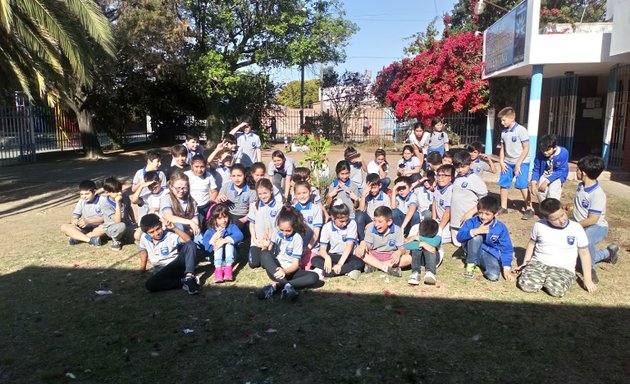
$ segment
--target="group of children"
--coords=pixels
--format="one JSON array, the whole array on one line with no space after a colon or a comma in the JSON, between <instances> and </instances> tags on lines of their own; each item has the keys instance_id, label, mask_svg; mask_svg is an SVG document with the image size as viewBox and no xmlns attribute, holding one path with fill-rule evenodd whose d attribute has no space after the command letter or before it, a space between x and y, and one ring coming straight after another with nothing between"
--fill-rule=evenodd
<instances>
[{"instance_id":1,"label":"group of children","mask_svg":"<svg viewBox=\"0 0 630 384\"><path fill-rule=\"evenodd\" d=\"M235 280L233 267L240 249L248 249L248 263L251 268L263 268L271 282L255 292L260 299L269 299L277 292L286 300L293 300L302 288L311 287L326 279L344 275L356 280L360 274L378 271L401 278L403 269L410 268L409 285L437 283L437 271L444 258L443 244L452 243L463 251L465 263L463 277L472 278L478 268L488 280L512 280L519 273L517 286L530 293L544 288L552 296L563 296L573 283L578 255L585 289L592 293L596 284L595 263L603 261L617 263L619 248L615 243L596 251L594 246L607 236L606 197L596 180L604 169L602 158L587 156L578 162L578 190L571 210L561 204L561 192L568 173L568 151L557 145L552 134L542 137L529 183L528 132L516 122L513 109L508 107L499 112L502 125L500 160L500 200L489 195L482 173L497 171L492 159L482 154L482 145L474 142L466 150L450 151L443 121L435 118L427 131L417 123L395 167L390 167L384 149L378 149L368 164L352 146L345 149L344 159L335 165L336 176L322 199L318 189L310 184L310 169L299 166L281 151L274 151L268 166L261 162L260 139L246 122L234 128L206 158L196 136L188 136L184 144L172 147L172 166L161 171L161 154L155 150L146 152L146 166L135 173L130 195L123 194L121 182L114 178L104 180L102 194L98 195L94 181L80 183L80 199L74 210L71 223L61 226L71 245L83 242L99 247L103 238L111 238L111 248L117 250L134 239L139 246L142 272L150 261L154 274L146 283L147 290L156 291L182 287L191 294L199 293L200 285L194 269L203 258L214 263L214 283ZM531 195L538 196L540 221L534 224L523 262L512 269L514 251L508 228L496 217L507 213L507 194L513 180L525 199L524 220L534 216Z\"/></svg>"}]
</instances>

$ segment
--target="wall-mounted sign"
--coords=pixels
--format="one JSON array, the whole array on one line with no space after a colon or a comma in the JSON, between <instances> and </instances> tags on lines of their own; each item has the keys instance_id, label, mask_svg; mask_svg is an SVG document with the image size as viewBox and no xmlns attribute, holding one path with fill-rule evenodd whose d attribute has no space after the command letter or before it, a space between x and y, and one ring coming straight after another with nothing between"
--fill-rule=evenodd
<instances>
[{"instance_id":1,"label":"wall-mounted sign","mask_svg":"<svg viewBox=\"0 0 630 384\"><path fill-rule=\"evenodd\" d=\"M527 0L515 7L500 19L489 27L485 33L485 52L484 59L486 76L496 71L524 61L525 49L527 18Z\"/></svg>"}]
</instances>

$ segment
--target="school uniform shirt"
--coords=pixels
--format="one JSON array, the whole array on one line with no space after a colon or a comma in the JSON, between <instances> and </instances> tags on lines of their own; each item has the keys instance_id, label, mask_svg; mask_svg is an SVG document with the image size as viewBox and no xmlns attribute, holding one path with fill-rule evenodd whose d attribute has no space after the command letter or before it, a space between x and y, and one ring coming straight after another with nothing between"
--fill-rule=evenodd
<instances>
[{"instance_id":1,"label":"school uniform shirt","mask_svg":"<svg viewBox=\"0 0 630 384\"><path fill-rule=\"evenodd\" d=\"M217 185L214 178L209 171L206 170L202 176L198 176L194 175L192 171L185 172L189 179L190 194L196 202L198 206L203 206L209 203L210 199L210 190L212 189L217 190Z\"/></svg>"},{"instance_id":2,"label":"school uniform shirt","mask_svg":"<svg viewBox=\"0 0 630 384\"><path fill-rule=\"evenodd\" d=\"M221 235L221 239L228 238L232 238L232 244L236 244L243 240L244 236L241 230L234 224L229 224L223 231ZM204 233L202 240L202 244L206 251L210 253L214 251L213 246L210 241L218 229L214 228L208 228Z\"/></svg>"},{"instance_id":3,"label":"school uniform shirt","mask_svg":"<svg viewBox=\"0 0 630 384\"><path fill-rule=\"evenodd\" d=\"M248 216L247 217L249 222L254 223L256 238L258 239L262 239L266 236L271 236L276 229L276 219L278 214L282 208L282 204L277 202L273 197L270 202L266 204L261 201L256 201L249 210Z\"/></svg>"},{"instance_id":4,"label":"school uniform shirt","mask_svg":"<svg viewBox=\"0 0 630 384\"><path fill-rule=\"evenodd\" d=\"M515 122L513 126L509 128L504 128L501 134L501 143L504 149L504 161L508 164L515 165L523 151L523 145L529 141L529 135L526 128ZM529 164L529 156L526 156L522 164Z\"/></svg>"},{"instance_id":5,"label":"school uniform shirt","mask_svg":"<svg viewBox=\"0 0 630 384\"><path fill-rule=\"evenodd\" d=\"M483 173L491 170L490 165L479 157L478 158L473 161L472 160L471 167L472 171L478 175L478 176L483 177Z\"/></svg>"},{"instance_id":6,"label":"school uniform shirt","mask_svg":"<svg viewBox=\"0 0 630 384\"><path fill-rule=\"evenodd\" d=\"M340 198L348 207L350 211L349 217L354 220L355 214L355 209L354 204L350 196L350 192L354 192L359 198L359 194L357 186L349 179L345 183L341 182L338 178L335 178L329 187L327 194L329 194L335 187L340 186L341 188L339 192L335 198Z\"/></svg>"},{"instance_id":7,"label":"school uniform shirt","mask_svg":"<svg viewBox=\"0 0 630 384\"><path fill-rule=\"evenodd\" d=\"M246 167L250 167L256 160L256 150L261 147L261 142L259 136L252 132L248 135L244 134L240 135L237 139L237 144L238 148L237 157L242 165Z\"/></svg>"},{"instance_id":8,"label":"school uniform shirt","mask_svg":"<svg viewBox=\"0 0 630 384\"><path fill-rule=\"evenodd\" d=\"M170 180L171 176L176 172L185 172L191 169L190 165L185 163L183 167L179 167L175 165L170 166L170 168L166 169L164 173L166 178L166 180Z\"/></svg>"},{"instance_id":9,"label":"school uniform shirt","mask_svg":"<svg viewBox=\"0 0 630 384\"><path fill-rule=\"evenodd\" d=\"M150 191L144 193L139 196L138 207L138 216L137 221L139 222L140 219L150 211L156 211L159 215L160 211L160 203L163 195L169 194L168 189L162 188L159 193L155 194Z\"/></svg>"},{"instance_id":10,"label":"school uniform shirt","mask_svg":"<svg viewBox=\"0 0 630 384\"><path fill-rule=\"evenodd\" d=\"M312 201L308 201L305 205L298 202L293 205L302 215L306 224L312 229L315 228L322 228L323 224L323 213L321 209L317 204Z\"/></svg>"},{"instance_id":11,"label":"school uniform shirt","mask_svg":"<svg viewBox=\"0 0 630 384\"><path fill-rule=\"evenodd\" d=\"M403 231L397 225L393 224L382 234L375 228L373 223L370 223L366 228L364 241L369 244L371 249L380 252L393 252L404 246Z\"/></svg>"},{"instance_id":12,"label":"school uniform shirt","mask_svg":"<svg viewBox=\"0 0 630 384\"><path fill-rule=\"evenodd\" d=\"M149 261L152 265L152 271L154 274L177 258L178 254L177 246L181 242L181 238L175 233L169 230L164 230L162 238L155 243L151 237L147 234L143 234L140 240L139 249L147 252Z\"/></svg>"},{"instance_id":13,"label":"school uniform shirt","mask_svg":"<svg viewBox=\"0 0 630 384\"><path fill-rule=\"evenodd\" d=\"M132 183L134 185L140 184L144 182L144 177L147 172L145 167L136 172L133 178ZM160 181L162 187L166 187L167 178L166 177L165 173L159 170L156 170L157 175L158 174ZM143 190L148 190L148 188L144 186Z\"/></svg>"},{"instance_id":14,"label":"school uniform shirt","mask_svg":"<svg viewBox=\"0 0 630 384\"><path fill-rule=\"evenodd\" d=\"M477 206L479 199L486 196L488 192L487 186L481 177L476 174L471 170L467 175L456 177L452 184L451 213L451 226L454 228L459 228L461 219L467 211Z\"/></svg>"},{"instance_id":15,"label":"school uniform shirt","mask_svg":"<svg viewBox=\"0 0 630 384\"><path fill-rule=\"evenodd\" d=\"M444 148L445 144L448 144L449 142L448 134L443 131L433 131L428 138L427 144L429 148L428 150L429 154L432 150L436 150Z\"/></svg>"},{"instance_id":16,"label":"school uniform shirt","mask_svg":"<svg viewBox=\"0 0 630 384\"><path fill-rule=\"evenodd\" d=\"M77 218L82 218L99 217L103 216L103 212L100 205L100 200L104 198L97 194L91 202L88 202L83 199L79 199L73 210L73 216Z\"/></svg>"},{"instance_id":17,"label":"school uniform shirt","mask_svg":"<svg viewBox=\"0 0 630 384\"><path fill-rule=\"evenodd\" d=\"M436 186L433 196L433 203L436 208L436 220L439 223L446 209L451 208L452 194L453 190L452 187L452 183L450 183L443 188Z\"/></svg>"},{"instance_id":18,"label":"school uniform shirt","mask_svg":"<svg viewBox=\"0 0 630 384\"><path fill-rule=\"evenodd\" d=\"M375 209L381 206L385 206L391 208L391 201L388 195L381 190L380 190L377 196L374 196L370 193L366 196L365 201L365 212L373 221L374 217L374 213Z\"/></svg>"},{"instance_id":19,"label":"school uniform shirt","mask_svg":"<svg viewBox=\"0 0 630 384\"><path fill-rule=\"evenodd\" d=\"M379 165L376 161L377 160L373 160L367 164L367 173L370 174L375 174L380 175L380 171L381 167ZM385 164L384 169L385 173L385 177L389 177L388 176L389 167L388 164Z\"/></svg>"},{"instance_id":20,"label":"school uniform shirt","mask_svg":"<svg viewBox=\"0 0 630 384\"><path fill-rule=\"evenodd\" d=\"M112 200L107 196L103 196L99 201L100 208L103 213L104 223L104 227L106 228L113 224L114 224L113 217L115 213L116 202ZM120 203L121 205L120 211L121 213L121 221L128 225L131 225L131 220L130 211L131 203L127 195L123 195Z\"/></svg>"},{"instance_id":21,"label":"school uniform shirt","mask_svg":"<svg viewBox=\"0 0 630 384\"><path fill-rule=\"evenodd\" d=\"M561 184L564 184L568 176L569 168L568 164L569 158L569 154L567 149L558 145L553 153L548 159L542 152L538 152L536 156L533 168L531 180L538 182L543 175L551 183L559 179Z\"/></svg>"},{"instance_id":22,"label":"school uniform shirt","mask_svg":"<svg viewBox=\"0 0 630 384\"><path fill-rule=\"evenodd\" d=\"M353 184L357 186L357 188L362 188L365 182L365 176L362 167L362 162L350 162L350 180L351 180Z\"/></svg>"},{"instance_id":23,"label":"school uniform shirt","mask_svg":"<svg viewBox=\"0 0 630 384\"><path fill-rule=\"evenodd\" d=\"M534 224L531 234L531 239L536 242L532 259L540 262L548 266L562 268L574 272L578 254L578 248L587 248L589 244L586 234L582 226L574 221L568 220L565 226L561 228L552 226L545 218Z\"/></svg>"},{"instance_id":24,"label":"school uniform shirt","mask_svg":"<svg viewBox=\"0 0 630 384\"><path fill-rule=\"evenodd\" d=\"M213 177L215 178L215 182L218 188L222 188L222 186L231 182L231 167L227 167L222 165L213 169Z\"/></svg>"},{"instance_id":25,"label":"school uniform shirt","mask_svg":"<svg viewBox=\"0 0 630 384\"><path fill-rule=\"evenodd\" d=\"M172 211L172 206L173 204L170 193L165 193L167 194L162 195L160 199L160 213L163 214L166 210ZM189 199L180 200L182 199L177 199L181 207L183 212L186 212L189 203ZM195 217L199 218L198 217L198 213L196 209L193 217L186 219L191 219Z\"/></svg>"},{"instance_id":26,"label":"school uniform shirt","mask_svg":"<svg viewBox=\"0 0 630 384\"><path fill-rule=\"evenodd\" d=\"M295 167L294 161L290 157L285 157L284 164L280 168L276 168L273 161L270 161L267 168L268 172L267 173L272 179L275 173L279 173L283 178L288 176L292 176L293 171Z\"/></svg>"},{"instance_id":27,"label":"school uniform shirt","mask_svg":"<svg viewBox=\"0 0 630 384\"><path fill-rule=\"evenodd\" d=\"M357 225L354 220L350 220L345 228L339 228L334 225L333 221L330 221L323 226L320 235L320 246L330 246L328 253L333 254L342 254L346 247L346 242L350 241L354 243L357 241Z\"/></svg>"},{"instance_id":28,"label":"school uniform shirt","mask_svg":"<svg viewBox=\"0 0 630 384\"><path fill-rule=\"evenodd\" d=\"M406 197L404 198L397 194L395 198L396 198L397 203L397 207L396 209L400 210L403 214L407 214L411 206L418 206L417 198L416 194L411 191L410 191Z\"/></svg>"},{"instance_id":29,"label":"school uniform shirt","mask_svg":"<svg viewBox=\"0 0 630 384\"><path fill-rule=\"evenodd\" d=\"M218 195L225 195L228 197L228 201L234 205L230 207L230 214L241 217L248 215L249 204L256 200L256 192L246 184L243 185L241 192L238 192L233 182L223 185Z\"/></svg>"},{"instance_id":30,"label":"school uniform shirt","mask_svg":"<svg viewBox=\"0 0 630 384\"><path fill-rule=\"evenodd\" d=\"M294 233L292 236L286 237L281 233L275 230L271 240L273 246L274 252L279 263L282 268L288 268L294 264L294 260L298 260L301 258L303 251L303 239L299 233Z\"/></svg>"},{"instance_id":31,"label":"school uniform shirt","mask_svg":"<svg viewBox=\"0 0 630 384\"><path fill-rule=\"evenodd\" d=\"M584 183L582 182L578 184L577 192L574 199L573 219L578 222L587 218L589 213L599 214L599 218L596 224L600 226L609 226L605 219L606 209L606 194L597 181L592 187L585 188Z\"/></svg>"},{"instance_id":32,"label":"school uniform shirt","mask_svg":"<svg viewBox=\"0 0 630 384\"><path fill-rule=\"evenodd\" d=\"M418 211L421 212L431 209L431 205L433 198L433 192L429 190L423 185L418 187L414 191L418 204Z\"/></svg>"},{"instance_id":33,"label":"school uniform shirt","mask_svg":"<svg viewBox=\"0 0 630 384\"><path fill-rule=\"evenodd\" d=\"M508 228L504 223L494 218L489 225L489 233L480 235L483 238L482 249L487 252L500 261L502 266L511 268L514 250ZM472 230L480 227L483 224L476 214L475 216L465 221L458 233L456 238L458 242L463 243L473 238Z\"/></svg>"},{"instance_id":34,"label":"school uniform shirt","mask_svg":"<svg viewBox=\"0 0 630 384\"><path fill-rule=\"evenodd\" d=\"M398 169L401 170L401 169L407 171L413 171L421 167L421 165L420 161L416 156L412 156L409 160L402 158L398 161Z\"/></svg>"}]
</instances>

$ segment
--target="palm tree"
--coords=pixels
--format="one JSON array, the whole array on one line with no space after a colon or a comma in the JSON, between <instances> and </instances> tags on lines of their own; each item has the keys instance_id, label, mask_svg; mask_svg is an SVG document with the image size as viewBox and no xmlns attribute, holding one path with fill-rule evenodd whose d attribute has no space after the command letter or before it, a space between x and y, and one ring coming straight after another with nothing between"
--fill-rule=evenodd
<instances>
[{"instance_id":1,"label":"palm tree","mask_svg":"<svg viewBox=\"0 0 630 384\"><path fill-rule=\"evenodd\" d=\"M108 56L114 56L114 44L108 20L95 0L0 0L0 88L23 91L30 99L35 91L50 104L62 101L71 106L77 90L91 86L95 68L96 58L102 53ZM93 132L87 132L80 126L82 137L95 136L90 124L89 128Z\"/></svg>"}]
</instances>

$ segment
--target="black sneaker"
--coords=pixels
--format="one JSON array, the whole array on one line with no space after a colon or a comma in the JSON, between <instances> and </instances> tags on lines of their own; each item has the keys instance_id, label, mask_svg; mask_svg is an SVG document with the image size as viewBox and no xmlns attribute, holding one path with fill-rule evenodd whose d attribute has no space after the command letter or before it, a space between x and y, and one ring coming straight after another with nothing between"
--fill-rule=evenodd
<instances>
[{"instance_id":1,"label":"black sneaker","mask_svg":"<svg viewBox=\"0 0 630 384\"><path fill-rule=\"evenodd\" d=\"M523 220L528 220L534 217L535 215L535 211L532 209L526 209L523 214L521 218Z\"/></svg>"},{"instance_id":2,"label":"black sneaker","mask_svg":"<svg viewBox=\"0 0 630 384\"><path fill-rule=\"evenodd\" d=\"M78 240L71 237L68 237L68 245L73 246L79 243L79 241Z\"/></svg>"},{"instance_id":3,"label":"black sneaker","mask_svg":"<svg viewBox=\"0 0 630 384\"><path fill-rule=\"evenodd\" d=\"M89 241L89 245L92 246L99 247L102 245L101 240L101 239L102 238L94 236L96 237L91 237Z\"/></svg>"},{"instance_id":4,"label":"black sneaker","mask_svg":"<svg viewBox=\"0 0 630 384\"><path fill-rule=\"evenodd\" d=\"M119 251L122 250L122 244L120 241L112 240L110 247L111 249L115 251Z\"/></svg>"},{"instance_id":5,"label":"black sneaker","mask_svg":"<svg viewBox=\"0 0 630 384\"><path fill-rule=\"evenodd\" d=\"M261 300L270 299L273 295L275 293L275 289L272 285L268 285L256 290L256 296Z\"/></svg>"},{"instance_id":6,"label":"black sneaker","mask_svg":"<svg viewBox=\"0 0 630 384\"><path fill-rule=\"evenodd\" d=\"M591 279L594 284L598 284L599 282L599 280L595 269L593 268L591 271Z\"/></svg>"},{"instance_id":7,"label":"black sneaker","mask_svg":"<svg viewBox=\"0 0 630 384\"><path fill-rule=\"evenodd\" d=\"M496 214L496 216L498 216L508 214L508 209L504 208L500 208Z\"/></svg>"},{"instance_id":8,"label":"black sneaker","mask_svg":"<svg viewBox=\"0 0 630 384\"><path fill-rule=\"evenodd\" d=\"M378 271L378 269L370 265L366 264L365 263L364 269L364 273L372 273Z\"/></svg>"},{"instance_id":9,"label":"black sneaker","mask_svg":"<svg viewBox=\"0 0 630 384\"><path fill-rule=\"evenodd\" d=\"M608 253L609 251L609 256L605 261L615 265L618 261L619 246L615 243L612 243L607 246Z\"/></svg>"},{"instance_id":10,"label":"black sneaker","mask_svg":"<svg viewBox=\"0 0 630 384\"><path fill-rule=\"evenodd\" d=\"M281 294L281 299L285 300L292 301L296 299L298 295L298 292L290 285L286 285L282 291Z\"/></svg>"},{"instance_id":11,"label":"black sneaker","mask_svg":"<svg viewBox=\"0 0 630 384\"><path fill-rule=\"evenodd\" d=\"M196 276L188 276L183 279L182 284L182 289L183 289L188 292L188 294L192 295L197 294L200 292L200 288L198 280Z\"/></svg>"}]
</instances>

